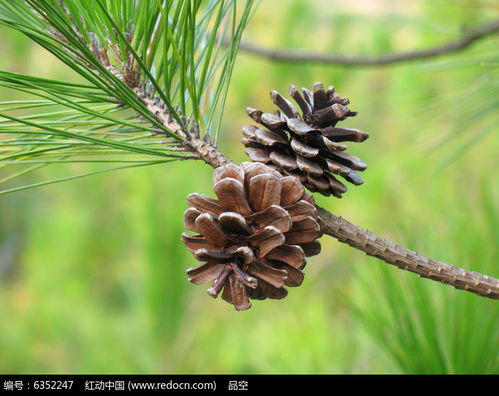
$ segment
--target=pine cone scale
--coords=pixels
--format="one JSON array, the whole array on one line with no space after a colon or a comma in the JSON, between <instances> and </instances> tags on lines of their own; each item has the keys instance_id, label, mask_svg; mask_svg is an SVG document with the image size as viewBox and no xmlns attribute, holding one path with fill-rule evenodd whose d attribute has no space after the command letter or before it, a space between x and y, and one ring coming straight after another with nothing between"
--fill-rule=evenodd
<instances>
[{"instance_id":1,"label":"pine cone scale","mask_svg":"<svg viewBox=\"0 0 499 396\"><path fill-rule=\"evenodd\" d=\"M229 278L229 285L223 289L222 298L226 301L233 304L236 310L245 310L250 308L251 304L248 299L247 290L244 284L240 280L240 279L233 274Z\"/></svg>"},{"instance_id":2,"label":"pine cone scale","mask_svg":"<svg viewBox=\"0 0 499 396\"><path fill-rule=\"evenodd\" d=\"M298 165L297 164L296 158L286 155L277 151L272 151L270 154L269 159L275 164L285 169L289 169L291 170L296 169Z\"/></svg>"},{"instance_id":3,"label":"pine cone scale","mask_svg":"<svg viewBox=\"0 0 499 396\"><path fill-rule=\"evenodd\" d=\"M339 163L351 168L351 169L363 171L367 168L367 164L358 158L348 153L342 152L330 152L329 154L332 158L334 160Z\"/></svg>"},{"instance_id":4,"label":"pine cone scale","mask_svg":"<svg viewBox=\"0 0 499 396\"><path fill-rule=\"evenodd\" d=\"M285 285L291 287L296 287L301 285L304 279L304 275L302 271L288 265L283 265L288 275L287 279L285 281Z\"/></svg>"},{"instance_id":5,"label":"pine cone scale","mask_svg":"<svg viewBox=\"0 0 499 396\"><path fill-rule=\"evenodd\" d=\"M292 218L286 209L280 206L276 205L272 205L264 211L257 212L249 216L248 215L248 219L254 226L255 230L259 230L268 225L275 227L283 233L288 232L292 225Z\"/></svg>"},{"instance_id":6,"label":"pine cone scale","mask_svg":"<svg viewBox=\"0 0 499 396\"><path fill-rule=\"evenodd\" d=\"M304 194L303 186L301 184L295 177L286 176L281 178L281 199L280 203L284 208L295 203L303 198Z\"/></svg>"},{"instance_id":7,"label":"pine cone scale","mask_svg":"<svg viewBox=\"0 0 499 396\"><path fill-rule=\"evenodd\" d=\"M283 233L277 228L273 226L266 226L263 230L251 236L246 239L249 244L255 247L258 251L257 257L261 258L263 257L276 247L283 245L285 242L285 237Z\"/></svg>"},{"instance_id":8,"label":"pine cone scale","mask_svg":"<svg viewBox=\"0 0 499 396\"><path fill-rule=\"evenodd\" d=\"M317 221L310 217L306 217L305 219L295 222L292 230L286 234L286 243L291 244L296 244L305 243L315 239L321 236L321 231L320 226Z\"/></svg>"},{"instance_id":9,"label":"pine cone scale","mask_svg":"<svg viewBox=\"0 0 499 396\"><path fill-rule=\"evenodd\" d=\"M260 129L256 129L254 135L254 139L259 143L266 146L276 146L280 144L285 146L289 143L284 135L270 130Z\"/></svg>"},{"instance_id":10,"label":"pine cone scale","mask_svg":"<svg viewBox=\"0 0 499 396\"><path fill-rule=\"evenodd\" d=\"M208 262L198 267L187 269L188 276L188 280L193 283L200 285L207 283L216 279L221 273L225 266L224 264L212 263L213 262Z\"/></svg>"},{"instance_id":11,"label":"pine cone scale","mask_svg":"<svg viewBox=\"0 0 499 396\"><path fill-rule=\"evenodd\" d=\"M284 287L275 287L273 286L269 283L265 282L261 282L260 287L262 292L265 297L272 299L281 299L287 296L288 292ZM254 295L258 295L260 294L256 291L259 289L255 289ZM253 294L251 290L250 291L250 295Z\"/></svg>"},{"instance_id":12,"label":"pine cone scale","mask_svg":"<svg viewBox=\"0 0 499 396\"><path fill-rule=\"evenodd\" d=\"M316 157L319 153L319 149L317 148L312 147L297 139L292 139L291 142L291 148L292 148L294 152L303 157L307 157L312 158Z\"/></svg>"},{"instance_id":13,"label":"pine cone scale","mask_svg":"<svg viewBox=\"0 0 499 396\"><path fill-rule=\"evenodd\" d=\"M228 279L232 272L232 268L231 266L223 265L223 269L222 270L219 274L214 280L211 286L207 291L210 296L214 298L216 298L219 294L222 289L225 285ZM206 281L208 282L201 283L204 284L210 282L211 280Z\"/></svg>"},{"instance_id":14,"label":"pine cone scale","mask_svg":"<svg viewBox=\"0 0 499 396\"><path fill-rule=\"evenodd\" d=\"M251 230L246 221L244 217L238 213L234 212L224 212L217 218L222 228L225 232L227 236L227 232L231 235L235 234L242 235L247 235L251 234Z\"/></svg>"},{"instance_id":15,"label":"pine cone scale","mask_svg":"<svg viewBox=\"0 0 499 396\"><path fill-rule=\"evenodd\" d=\"M254 289L258 286L258 282L257 279L249 275L242 270L237 263L232 263L230 267L231 267L234 272L242 283L251 288Z\"/></svg>"},{"instance_id":16,"label":"pine cone scale","mask_svg":"<svg viewBox=\"0 0 499 396\"><path fill-rule=\"evenodd\" d=\"M369 134L360 130L356 129L348 128L341 128L329 127L322 130L324 135L328 138L333 140L337 142L347 141L358 142L362 142L368 139Z\"/></svg>"},{"instance_id":17,"label":"pine cone scale","mask_svg":"<svg viewBox=\"0 0 499 396\"><path fill-rule=\"evenodd\" d=\"M323 84L319 82L317 82L313 84L313 93L312 95L314 107L315 110L320 110L326 107L328 103L327 104L326 92L324 91Z\"/></svg>"},{"instance_id":18,"label":"pine cone scale","mask_svg":"<svg viewBox=\"0 0 499 396\"><path fill-rule=\"evenodd\" d=\"M209 243L206 239L201 236L197 235L190 235L186 233L182 233L181 239L190 251L193 253L199 249L205 248L208 249L214 249L215 247Z\"/></svg>"},{"instance_id":19,"label":"pine cone scale","mask_svg":"<svg viewBox=\"0 0 499 396\"><path fill-rule=\"evenodd\" d=\"M268 209L271 205L280 205L281 189L281 182L279 178L271 174L261 174L252 178L249 186L250 204L251 208L255 211L262 211Z\"/></svg>"},{"instance_id":20,"label":"pine cone scale","mask_svg":"<svg viewBox=\"0 0 499 396\"><path fill-rule=\"evenodd\" d=\"M271 98L274 103L279 107L288 118L298 118L299 116L298 112L291 103L276 91L272 91L271 94Z\"/></svg>"},{"instance_id":21,"label":"pine cone scale","mask_svg":"<svg viewBox=\"0 0 499 396\"><path fill-rule=\"evenodd\" d=\"M294 85L290 85L288 92L289 94L295 101L299 106L304 116L304 118L307 118L312 112L312 108L308 102L302 97Z\"/></svg>"},{"instance_id":22,"label":"pine cone scale","mask_svg":"<svg viewBox=\"0 0 499 396\"><path fill-rule=\"evenodd\" d=\"M319 242L318 241L315 241L307 243L301 244L300 243L300 247L304 250L305 257L309 257L317 255L321 252L321 246Z\"/></svg>"},{"instance_id":23,"label":"pine cone scale","mask_svg":"<svg viewBox=\"0 0 499 396\"><path fill-rule=\"evenodd\" d=\"M297 155L296 158L296 162L299 169L305 172L310 175L315 176L321 176L325 173L324 172L323 168L317 163L313 161L309 160L304 157Z\"/></svg>"},{"instance_id":24,"label":"pine cone scale","mask_svg":"<svg viewBox=\"0 0 499 396\"><path fill-rule=\"evenodd\" d=\"M283 245L278 247L268 254L267 257L268 259L275 260L283 262L288 265L297 269L302 269L305 264L305 254L303 250L300 246L296 245Z\"/></svg>"},{"instance_id":25,"label":"pine cone scale","mask_svg":"<svg viewBox=\"0 0 499 396\"><path fill-rule=\"evenodd\" d=\"M303 220L307 217L317 218L317 211L315 206L304 200L300 200L294 204L286 207L288 213L293 221L299 221Z\"/></svg>"},{"instance_id":26,"label":"pine cone scale","mask_svg":"<svg viewBox=\"0 0 499 396\"><path fill-rule=\"evenodd\" d=\"M270 160L270 154L268 151L256 148L253 148L245 150L245 152L252 161L264 163L268 163ZM250 141L250 144L245 144L247 148L248 147L253 147Z\"/></svg>"},{"instance_id":27,"label":"pine cone scale","mask_svg":"<svg viewBox=\"0 0 499 396\"><path fill-rule=\"evenodd\" d=\"M222 246L228 242L228 239L225 234L222 230L220 226L209 213L203 213L196 218L195 223L195 227L201 234L205 236L206 240L210 243L216 246Z\"/></svg>"},{"instance_id":28,"label":"pine cone scale","mask_svg":"<svg viewBox=\"0 0 499 396\"><path fill-rule=\"evenodd\" d=\"M213 183L215 184L222 180L229 178L234 179L244 185L245 176L244 171L238 166L234 164L229 164L223 168L219 168L215 169L213 176Z\"/></svg>"},{"instance_id":29,"label":"pine cone scale","mask_svg":"<svg viewBox=\"0 0 499 396\"><path fill-rule=\"evenodd\" d=\"M184 228L185 228L190 231L194 232L198 232L198 230L196 226L195 227L195 222L196 218L202 213L200 211L193 207L189 208L188 208L184 214Z\"/></svg>"},{"instance_id":30,"label":"pine cone scale","mask_svg":"<svg viewBox=\"0 0 499 396\"><path fill-rule=\"evenodd\" d=\"M261 116L261 124L264 125L273 131L280 131L280 128L284 127L287 123L281 119L281 117L275 114L267 113L263 113ZM280 134L281 136L284 134Z\"/></svg>"},{"instance_id":31,"label":"pine cone scale","mask_svg":"<svg viewBox=\"0 0 499 396\"><path fill-rule=\"evenodd\" d=\"M206 212L214 216L217 216L224 211L217 201L201 194L195 193L191 193L187 198L189 205L199 210L199 211Z\"/></svg>"},{"instance_id":32,"label":"pine cone scale","mask_svg":"<svg viewBox=\"0 0 499 396\"><path fill-rule=\"evenodd\" d=\"M322 143L321 147L326 150L330 152L337 151L345 151L348 147L345 145L340 144L331 140L323 135L322 139L321 143Z\"/></svg>"},{"instance_id":33,"label":"pine cone scale","mask_svg":"<svg viewBox=\"0 0 499 396\"><path fill-rule=\"evenodd\" d=\"M227 211L232 211L244 215L250 214L251 210L245 196L243 184L237 180L230 177L228 177L215 183L214 187L214 191L218 198L223 204L223 209Z\"/></svg>"},{"instance_id":34,"label":"pine cone scale","mask_svg":"<svg viewBox=\"0 0 499 396\"><path fill-rule=\"evenodd\" d=\"M234 259L232 254L201 248L194 252L194 256L195 256L197 260L210 262L211 261L219 263L229 263Z\"/></svg>"},{"instance_id":35,"label":"pine cone scale","mask_svg":"<svg viewBox=\"0 0 499 396\"><path fill-rule=\"evenodd\" d=\"M287 121L287 127L288 127L290 131L299 136L307 136L308 133L317 131L317 128L312 128L310 125L303 121L297 118L292 118Z\"/></svg>"},{"instance_id":36,"label":"pine cone scale","mask_svg":"<svg viewBox=\"0 0 499 396\"><path fill-rule=\"evenodd\" d=\"M258 264L252 266L248 271L249 273L262 280L266 282L276 288L282 288L285 284L285 282L288 277L288 273L284 270L275 268L261 262L256 263Z\"/></svg>"}]
</instances>

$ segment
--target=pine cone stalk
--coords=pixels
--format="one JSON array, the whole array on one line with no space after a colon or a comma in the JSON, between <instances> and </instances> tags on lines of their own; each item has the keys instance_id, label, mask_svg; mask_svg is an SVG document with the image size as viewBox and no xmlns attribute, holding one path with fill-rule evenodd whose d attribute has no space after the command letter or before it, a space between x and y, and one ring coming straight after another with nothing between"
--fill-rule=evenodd
<instances>
[{"instance_id":1,"label":"pine cone stalk","mask_svg":"<svg viewBox=\"0 0 499 396\"><path fill-rule=\"evenodd\" d=\"M298 177L305 187L314 192L318 192L327 196L331 195L341 198L348 188L335 176L339 176L357 186L364 182L357 172L365 170L367 166L362 160L346 152L347 146L341 143L346 141L361 142L368 138L368 134L357 129L336 127L336 123L358 114L348 109L349 100L337 94L332 86L325 90L322 83L315 83L312 92L303 87L301 94L293 84L289 88L289 94L297 104L302 113L289 101L276 91L271 91L271 99L279 108L272 114L248 107L246 112L253 120L264 127L248 126L243 128L243 144L249 148L245 151L251 160L267 164L284 174Z\"/></svg>"},{"instance_id":2,"label":"pine cone stalk","mask_svg":"<svg viewBox=\"0 0 499 396\"><path fill-rule=\"evenodd\" d=\"M321 235L321 229L317 219L317 211L312 196L304 191L302 184L294 176L285 176L262 163L247 163L239 165L230 164L217 168L213 176L215 199L196 193L188 195L189 206L184 215L184 221L186 229L197 234L184 233L181 238L195 258L204 263L187 271L189 280L196 284L212 283L207 293L213 297L220 295L238 310L245 310L251 307L250 299L280 299L288 295L284 286L292 287L301 285L304 275L302 271L306 263L305 258L320 253L320 244L317 240Z\"/></svg>"}]
</instances>

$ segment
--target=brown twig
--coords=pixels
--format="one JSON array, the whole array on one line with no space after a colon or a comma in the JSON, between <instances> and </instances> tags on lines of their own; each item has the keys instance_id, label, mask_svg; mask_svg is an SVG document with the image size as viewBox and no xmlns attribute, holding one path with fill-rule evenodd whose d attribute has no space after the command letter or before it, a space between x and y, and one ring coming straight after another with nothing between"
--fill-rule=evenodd
<instances>
[{"instance_id":1,"label":"brown twig","mask_svg":"<svg viewBox=\"0 0 499 396\"><path fill-rule=\"evenodd\" d=\"M378 56L369 56L351 55L336 53L324 53L293 49L288 50L267 48L248 42L241 42L239 47L241 51L262 57L277 61L308 63L313 63L332 64L354 66L378 66L425 59L431 58L462 50L470 46L477 41L493 34L499 32L499 20L491 23L475 27L468 30L467 33L457 40L435 47L419 50L398 53L386 54Z\"/></svg>"},{"instance_id":2,"label":"brown twig","mask_svg":"<svg viewBox=\"0 0 499 396\"><path fill-rule=\"evenodd\" d=\"M195 153L197 158L202 160L214 168L224 165L231 162L227 157L220 152L208 141L206 141L195 136L188 131L184 131L172 118L165 107L158 105L154 97L150 97L144 89L140 87L134 87L133 90L139 98L146 106L153 117L164 126L184 139L183 146L189 151Z\"/></svg>"},{"instance_id":3,"label":"brown twig","mask_svg":"<svg viewBox=\"0 0 499 396\"><path fill-rule=\"evenodd\" d=\"M323 222L323 232L367 254L378 258L401 269L414 272L423 277L454 286L456 288L466 290L482 296L499 299L499 280L488 276L466 270L437 260L431 259L394 243L388 239L382 238L365 229L353 224L342 218L334 215L317 206L319 215Z\"/></svg>"},{"instance_id":4,"label":"brown twig","mask_svg":"<svg viewBox=\"0 0 499 396\"><path fill-rule=\"evenodd\" d=\"M193 158L202 160L214 168L224 165L231 162L229 159L220 152L208 141L201 139L188 131L184 130L172 117L164 105L159 104L157 98L148 93L146 89L141 85L137 85L135 80L127 79L125 74L121 72L115 67L108 62L103 62L103 65L120 80L126 84L132 89L139 99L147 108L152 117L166 128L174 133L184 140L181 142L183 151L193 152L193 156L185 156L184 159L188 159Z\"/></svg>"},{"instance_id":5,"label":"brown twig","mask_svg":"<svg viewBox=\"0 0 499 396\"><path fill-rule=\"evenodd\" d=\"M334 215L321 208L317 207L323 233L331 236L344 243L402 269L414 272L423 277L428 278L483 296L499 300L499 280L491 277L474 272L470 272L463 269L437 260L431 259L385 239L377 236L369 231L355 225L340 217ZM141 87L132 87L137 96L146 106L155 119L184 139L184 146L195 154L195 158L200 159L214 168L233 162L209 142L198 138L183 130L172 119L165 108L157 105L155 101ZM117 75L121 80L123 76Z\"/></svg>"}]
</instances>

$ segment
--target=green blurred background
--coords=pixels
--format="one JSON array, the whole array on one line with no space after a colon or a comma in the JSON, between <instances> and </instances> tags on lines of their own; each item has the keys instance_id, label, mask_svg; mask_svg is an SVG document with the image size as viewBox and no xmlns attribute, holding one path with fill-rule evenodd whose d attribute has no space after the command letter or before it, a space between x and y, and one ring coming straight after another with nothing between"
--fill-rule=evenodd
<instances>
[{"instance_id":1,"label":"green blurred background","mask_svg":"<svg viewBox=\"0 0 499 396\"><path fill-rule=\"evenodd\" d=\"M187 161L115 172L1 196L0 207L0 373L499 373L499 309L498 303L399 270L325 236L322 254L309 260L303 285L291 290L286 300L255 302L249 311L237 312L227 303L207 297L205 289L186 282L185 269L196 264L180 241L187 194L195 191L211 195L211 169L201 162ZM335 85L341 95L348 96L359 115L342 124L370 132L371 139L349 149L370 164L361 187L352 187L343 199L317 197L318 203L336 214L423 254L499 278L497 245L499 241L497 163L499 122L499 35L495 35L462 52L429 61L374 68L274 63L241 53L236 64L220 138L220 149L237 161L246 160L240 140L240 127L248 122L245 106L273 110L268 93L273 88L285 93L289 83L310 87L315 80ZM499 17L497 1L292 0L263 1L243 37L264 46L287 47L370 55L421 48L460 38L462 25L481 25ZM0 69L48 77L74 79L72 72L50 55L18 33L0 29ZM94 170L93 166L65 164L43 168L21 181L27 183ZM0 99L15 98L14 91L0 90Z\"/></svg>"}]
</instances>

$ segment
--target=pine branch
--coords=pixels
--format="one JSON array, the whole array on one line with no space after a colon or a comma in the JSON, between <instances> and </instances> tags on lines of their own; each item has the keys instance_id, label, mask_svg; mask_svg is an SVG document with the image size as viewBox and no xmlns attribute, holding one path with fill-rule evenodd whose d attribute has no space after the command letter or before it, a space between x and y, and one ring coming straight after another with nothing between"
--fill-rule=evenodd
<instances>
[{"instance_id":1,"label":"pine branch","mask_svg":"<svg viewBox=\"0 0 499 396\"><path fill-rule=\"evenodd\" d=\"M318 213L323 233L331 236L344 243L369 255L380 259L401 269L416 273L420 276L486 297L499 299L499 280L488 276L473 272L436 260L427 257L419 253L412 251L389 240L378 236L373 233L332 214L317 206ZM195 153L197 157L215 169L232 162L229 158L222 153L208 140L200 139L190 132L184 129L174 121L164 106L160 105L158 100L153 98L141 88L131 87L141 102L146 105L152 116L159 123L182 138L186 149ZM116 71L115 75L126 83L126 79Z\"/></svg>"},{"instance_id":2,"label":"pine branch","mask_svg":"<svg viewBox=\"0 0 499 396\"><path fill-rule=\"evenodd\" d=\"M317 206L318 213L323 233L333 237L342 242L369 255L380 259L401 269L413 272L420 276L486 297L499 300L499 279L466 270L425 256L417 252L412 251L389 240L378 236L373 233L342 218L334 215L322 208ZM216 168L231 161L214 147L203 146L203 150L208 150L211 154L210 158L206 158L205 162Z\"/></svg>"},{"instance_id":3,"label":"pine branch","mask_svg":"<svg viewBox=\"0 0 499 396\"><path fill-rule=\"evenodd\" d=\"M5 144L27 145L26 149L3 157L2 161L27 161L41 154L54 153L65 159L69 151L85 150L86 145L93 145L95 150L103 148L123 152L136 152L163 157L168 157L155 146L132 145L132 137L122 140L109 139L108 135L121 134L129 128L165 136L177 145L169 150L189 151L194 154L185 158L198 158L216 169L232 161L217 150L206 128L201 137L199 130L203 123L200 112L204 92L198 90L198 86L207 86L216 69L190 59L179 57L179 49L195 54L194 36L173 34L174 25L162 24L158 22L177 23L175 18L167 19L170 9L162 9L157 18L147 19L150 2L140 2L140 11L133 18L143 23L141 32L122 31L122 27L130 28L130 20L110 13L101 0L96 1L96 8L80 10L94 13L84 21L89 25L80 29L81 22L72 16L79 15L80 2L68 2L69 11L57 7L56 0L44 2L25 1L32 9L20 2L11 3L5 0L0 0L0 10L6 15L1 22L12 26L26 34L52 52L86 79L91 84L85 87L16 75L3 75L3 86L11 86L20 91L38 94L44 101L31 101L25 105L38 107L61 104L72 111L61 118L55 113L40 114L34 122L31 116L20 118L3 114L2 133L20 135L19 140L8 140ZM323 232L355 248L389 263L431 279L483 296L499 299L499 280L434 260L395 244L318 207ZM232 46L222 59L222 75L214 95L223 103L239 40L251 9L252 0L247 0L243 21L232 29ZM464 48L480 38L499 30L499 21L479 29L457 42L436 49L421 51L418 56L432 56ZM151 123L148 127L141 127L140 123L112 117L106 112L117 111L122 104L134 111L137 117ZM187 31L191 28L195 10L191 7L183 8L178 6ZM162 62L154 64L158 36L162 37L165 54ZM215 29L207 37L210 44L200 53L207 56L213 50L217 33ZM81 120L90 125L97 116L99 123L85 132L77 129ZM38 148L37 143L49 137L55 139L50 147ZM95 137L90 133L110 126L117 129L103 132L104 137ZM200 22L200 43L206 36L208 23ZM228 8L220 7L218 22L236 2L230 2ZM75 131L56 127L58 122L69 122ZM179 110L172 105L174 95L180 102ZM111 106L109 110L99 111L97 105ZM216 106L212 105L208 119L213 120L213 112ZM178 79L175 87L171 86L173 76ZM201 78L197 82L194 74L200 71ZM31 25L23 22L29 16ZM167 161L163 158L153 163ZM113 54L110 61L108 52ZM188 106L189 114L185 116Z\"/></svg>"},{"instance_id":4,"label":"pine branch","mask_svg":"<svg viewBox=\"0 0 499 396\"><path fill-rule=\"evenodd\" d=\"M451 285L456 288L466 290L479 295L499 300L499 280L479 273L473 272L436 260L427 257L417 252L412 251L389 240L378 236L371 232L332 214L322 208L317 207L319 215L323 222L323 232L369 255L380 259L401 269L413 272L422 277L429 278L442 283Z\"/></svg>"},{"instance_id":5,"label":"pine branch","mask_svg":"<svg viewBox=\"0 0 499 396\"><path fill-rule=\"evenodd\" d=\"M209 135L205 134L203 139L199 138L199 134L196 129L191 131L180 125L174 120L166 107L162 104L161 100L147 92L143 86L135 86L129 82L128 83L137 96L137 97L147 108L153 118L167 129L182 139L181 144L185 147L185 151L191 151L194 155L189 159L200 159L215 168L226 164L232 162L216 149L209 139ZM108 64L107 66L116 76L119 79L125 83L128 81L125 76ZM189 120L185 119L184 126Z\"/></svg>"},{"instance_id":6,"label":"pine branch","mask_svg":"<svg viewBox=\"0 0 499 396\"><path fill-rule=\"evenodd\" d=\"M77 162L88 156L115 154L116 162L129 160L121 155L140 154L161 157L158 161L168 162L172 159L202 159L211 163L215 157L210 148L216 140L222 117L224 104L240 38L251 14L254 0L241 2L230 0L147 2L103 0L90 1L34 0L0 0L0 23L21 32L50 52L86 80L84 85L0 71L0 86L36 96L36 100L0 102L0 167L26 164L36 160L35 165L0 180L0 184L53 163L59 159ZM0 194L58 181L54 180L2 190ZM34 110L34 114L16 116L15 110ZM231 44L225 48L219 37L226 37ZM158 163L152 160L143 164Z\"/></svg>"},{"instance_id":7,"label":"pine branch","mask_svg":"<svg viewBox=\"0 0 499 396\"><path fill-rule=\"evenodd\" d=\"M379 56L366 56L335 53L330 53L312 52L307 50L291 49L287 50L262 47L253 43L242 41L239 47L241 51L254 55L275 61L279 61L297 63L309 63L332 64L348 66L380 66L420 60L432 58L456 52L466 49L476 42L499 32L499 19L493 22L468 29L467 33L460 38L442 45L419 50L381 55Z\"/></svg>"}]
</instances>

